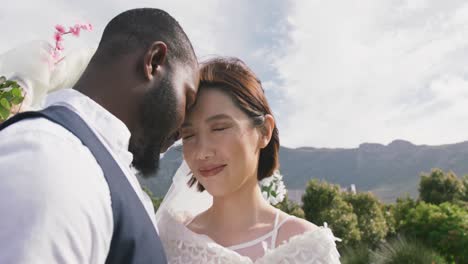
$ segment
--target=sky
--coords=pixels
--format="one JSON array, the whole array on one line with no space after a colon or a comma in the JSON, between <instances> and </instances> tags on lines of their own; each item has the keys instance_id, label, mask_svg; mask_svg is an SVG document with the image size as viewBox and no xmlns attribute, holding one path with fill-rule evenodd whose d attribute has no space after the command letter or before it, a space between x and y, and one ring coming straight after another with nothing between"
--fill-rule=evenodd
<instances>
[{"instance_id":1,"label":"sky","mask_svg":"<svg viewBox=\"0 0 468 264\"><path fill-rule=\"evenodd\" d=\"M313 147L354 148L365 142L387 144L396 139L408 140L415 144L437 145L468 141L468 1L460 0L441 1L435 0L362 0L358 1L316 0L239 0L235 1L205 0L196 1L180 0L161 1L129 0L16 0L2 2L0 13L1 35L0 54L26 41L40 39L52 41L55 24L72 25L85 22L93 23L94 31L84 33L77 39L68 38L65 42L66 49L96 46L107 22L119 13L128 9L140 7L152 7L164 9L178 20L191 40L198 57L202 60L217 55L238 57L246 62L261 79L278 125L282 145L289 147Z\"/></svg>"}]
</instances>

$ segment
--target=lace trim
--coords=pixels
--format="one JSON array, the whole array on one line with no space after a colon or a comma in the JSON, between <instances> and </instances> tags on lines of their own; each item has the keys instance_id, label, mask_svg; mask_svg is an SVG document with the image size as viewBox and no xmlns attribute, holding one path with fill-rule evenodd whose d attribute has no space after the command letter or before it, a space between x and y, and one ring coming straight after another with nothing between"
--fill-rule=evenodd
<instances>
[{"instance_id":1,"label":"lace trim","mask_svg":"<svg viewBox=\"0 0 468 264\"><path fill-rule=\"evenodd\" d=\"M317 264L340 263L339 258L340 256L336 248L336 243L334 242L340 240L334 237L332 231L326 227L320 227L318 229L306 232L300 235L296 235L286 242L286 241L273 250L268 250L263 257L257 260L256 264L279 263L312 263Z\"/></svg>"},{"instance_id":2,"label":"lace trim","mask_svg":"<svg viewBox=\"0 0 468 264\"><path fill-rule=\"evenodd\" d=\"M197 234L191 231L183 225L185 217L179 214L177 218L167 217L163 217L160 222L159 228L161 237L168 259L169 263L179 264L186 263L204 263L208 264L223 263L263 264L310 263L318 264L339 263L339 255L335 243L338 239L334 237L330 229L326 227L322 227L293 237L274 249L267 250L265 254L254 262L249 258L218 244L205 235Z\"/></svg>"}]
</instances>

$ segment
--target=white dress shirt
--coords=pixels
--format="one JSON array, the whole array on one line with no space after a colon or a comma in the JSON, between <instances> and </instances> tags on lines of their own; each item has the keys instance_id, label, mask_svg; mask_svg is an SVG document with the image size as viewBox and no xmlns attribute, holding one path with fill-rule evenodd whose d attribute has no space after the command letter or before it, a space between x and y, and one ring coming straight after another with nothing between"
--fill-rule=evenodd
<instances>
[{"instance_id":1,"label":"white dress shirt","mask_svg":"<svg viewBox=\"0 0 468 264\"><path fill-rule=\"evenodd\" d=\"M83 146L79 139L63 127L43 118L27 120L14 124L0 132L0 263L104 263L109 250L113 229L113 219L109 189L102 170L87 147ZM131 168L132 155L128 150L130 132L124 123L91 99L73 89L64 89L48 95L46 105L62 105L78 113L103 143L119 165L137 194L154 223L154 210L150 199L144 192Z\"/></svg>"}]
</instances>

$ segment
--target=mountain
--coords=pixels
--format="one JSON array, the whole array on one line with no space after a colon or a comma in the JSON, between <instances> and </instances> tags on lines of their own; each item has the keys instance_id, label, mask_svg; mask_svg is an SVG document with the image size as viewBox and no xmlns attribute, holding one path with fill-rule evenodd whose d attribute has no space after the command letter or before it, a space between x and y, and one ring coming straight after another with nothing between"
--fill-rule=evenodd
<instances>
[{"instance_id":1,"label":"mountain","mask_svg":"<svg viewBox=\"0 0 468 264\"><path fill-rule=\"evenodd\" d=\"M286 185L289 190L303 190L310 179L316 178L325 180L332 183L339 184L344 187L355 184L358 191L372 191L382 200L386 202L393 202L397 197L407 194L416 197L418 190L419 177L422 172L430 172L432 168L439 168L443 170L450 170L459 175L468 174L468 142L436 146L416 145L404 140L396 140L387 145L368 143L361 144L358 148L342 149L302 147L293 149L293 148L280 147L280 169ZM170 185L172 176L182 161L181 146L169 150L161 160L161 168L156 176L140 180L145 185L157 196L163 196Z\"/></svg>"}]
</instances>

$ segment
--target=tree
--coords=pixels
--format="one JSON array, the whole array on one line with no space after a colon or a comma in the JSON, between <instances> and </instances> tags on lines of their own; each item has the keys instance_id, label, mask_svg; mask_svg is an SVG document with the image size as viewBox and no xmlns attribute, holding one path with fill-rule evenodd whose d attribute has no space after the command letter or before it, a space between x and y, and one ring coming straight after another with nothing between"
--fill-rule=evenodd
<instances>
[{"instance_id":1,"label":"tree","mask_svg":"<svg viewBox=\"0 0 468 264\"><path fill-rule=\"evenodd\" d=\"M468 211L456 205L447 202L439 205L429 204L421 201L415 208L410 209L400 227L401 231L408 237L413 237L420 240L428 246L437 249L449 262L464 263L468 263L468 232Z\"/></svg>"},{"instance_id":2,"label":"tree","mask_svg":"<svg viewBox=\"0 0 468 264\"><path fill-rule=\"evenodd\" d=\"M396 230L395 211L395 205L393 204L383 204L382 203L381 208L387 227L387 232L386 239L389 238L396 236Z\"/></svg>"},{"instance_id":3,"label":"tree","mask_svg":"<svg viewBox=\"0 0 468 264\"><path fill-rule=\"evenodd\" d=\"M433 169L429 175L423 173L421 176L419 188L420 200L437 205L446 202L453 202L459 197L463 196L464 187L462 183L453 172L449 172L445 173L439 169Z\"/></svg>"},{"instance_id":4,"label":"tree","mask_svg":"<svg viewBox=\"0 0 468 264\"><path fill-rule=\"evenodd\" d=\"M326 222L332 230L335 236L342 239L342 243L339 243L339 247L342 247L357 244L360 239L360 233L358 227L357 217L353 212L353 207L343 200L339 186L316 180L311 180L308 184L304 196L302 197L303 203L303 209L307 220L320 225Z\"/></svg>"},{"instance_id":5,"label":"tree","mask_svg":"<svg viewBox=\"0 0 468 264\"><path fill-rule=\"evenodd\" d=\"M411 209L413 209L419 203L411 198L411 197L407 196L402 198L397 198L396 204L392 207L392 214L394 218L395 232L399 232L402 225L406 219L406 217Z\"/></svg>"},{"instance_id":6,"label":"tree","mask_svg":"<svg viewBox=\"0 0 468 264\"><path fill-rule=\"evenodd\" d=\"M307 220L316 223L323 221L321 218L321 212L331 207L332 203L336 198L341 196L339 186L330 184L324 181L319 181L315 179L309 182L306 188L305 193L302 198L303 204L303 209Z\"/></svg>"},{"instance_id":7,"label":"tree","mask_svg":"<svg viewBox=\"0 0 468 264\"><path fill-rule=\"evenodd\" d=\"M463 190L461 194L459 199L465 202L468 202L468 175L464 175L461 180L463 188Z\"/></svg>"},{"instance_id":8,"label":"tree","mask_svg":"<svg viewBox=\"0 0 468 264\"><path fill-rule=\"evenodd\" d=\"M304 211L303 210L300 206L300 205L293 201L288 199L288 198L287 194L284 199L281 203L278 203L278 204L274 206L279 209L288 214L304 219L305 217Z\"/></svg>"},{"instance_id":9,"label":"tree","mask_svg":"<svg viewBox=\"0 0 468 264\"><path fill-rule=\"evenodd\" d=\"M163 200L162 198L155 197L151 191L146 186L142 186L143 192L144 190L151 199L153 204L154 209L155 213L158 209Z\"/></svg>"},{"instance_id":10,"label":"tree","mask_svg":"<svg viewBox=\"0 0 468 264\"><path fill-rule=\"evenodd\" d=\"M454 204L455 204L468 211L468 175L465 175L461 180L463 188L462 193L458 196L454 202Z\"/></svg>"},{"instance_id":11,"label":"tree","mask_svg":"<svg viewBox=\"0 0 468 264\"><path fill-rule=\"evenodd\" d=\"M376 197L370 193L359 193L355 194L345 194L345 201L352 205L353 211L357 216L358 224L361 236L361 241L367 244L372 248L374 248L387 236L388 229L384 215L382 211L382 205Z\"/></svg>"},{"instance_id":12,"label":"tree","mask_svg":"<svg viewBox=\"0 0 468 264\"><path fill-rule=\"evenodd\" d=\"M337 245L340 249L346 246L353 246L359 243L361 239L361 234L358 225L358 220L356 214L354 214L352 206L346 202L340 197L338 197L333 200L331 207L326 209L322 212L320 217L322 221L316 223L327 223L327 224L333 232L336 237L340 238L343 241Z\"/></svg>"}]
</instances>

